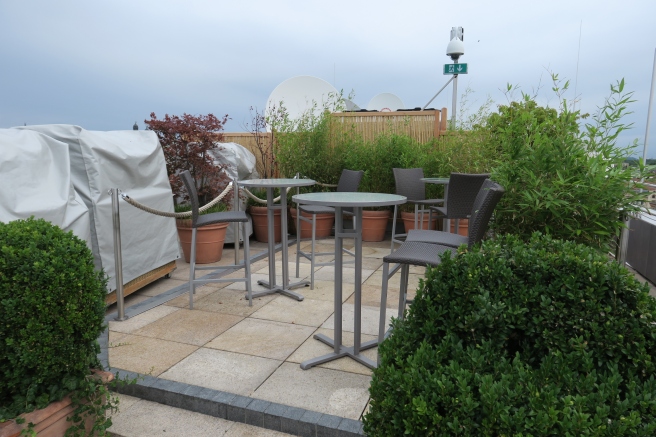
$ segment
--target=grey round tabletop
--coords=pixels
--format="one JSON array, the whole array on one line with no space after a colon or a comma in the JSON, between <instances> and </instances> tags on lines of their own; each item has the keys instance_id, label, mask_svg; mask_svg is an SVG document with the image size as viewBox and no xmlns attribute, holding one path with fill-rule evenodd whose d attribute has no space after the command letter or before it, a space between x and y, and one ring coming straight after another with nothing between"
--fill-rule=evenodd
<instances>
[{"instance_id":1,"label":"grey round tabletop","mask_svg":"<svg viewBox=\"0 0 656 437\"><path fill-rule=\"evenodd\" d=\"M396 205L406 203L407 197L394 194L377 193L355 192L320 192L318 193L312 193L300 194L292 196L293 201L301 204L330 206L337 207L371 207Z\"/></svg>"},{"instance_id":2,"label":"grey round tabletop","mask_svg":"<svg viewBox=\"0 0 656 437\"><path fill-rule=\"evenodd\" d=\"M420 180L423 182L435 184L448 184L450 180L450 178L440 177L430 177L428 178L421 178Z\"/></svg>"},{"instance_id":3,"label":"grey round tabletop","mask_svg":"<svg viewBox=\"0 0 656 437\"><path fill-rule=\"evenodd\" d=\"M272 187L276 188L281 187L293 187L310 186L316 183L314 180L308 179L280 178L273 178L271 179L258 179L244 180L238 181L238 185L249 187L264 187L262 188Z\"/></svg>"}]
</instances>

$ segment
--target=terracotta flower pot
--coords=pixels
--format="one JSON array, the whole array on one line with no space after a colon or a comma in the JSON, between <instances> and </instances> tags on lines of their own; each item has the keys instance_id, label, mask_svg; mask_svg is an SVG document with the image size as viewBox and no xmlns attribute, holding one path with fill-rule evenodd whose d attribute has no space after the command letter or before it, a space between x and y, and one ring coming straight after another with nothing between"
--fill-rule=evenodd
<instances>
[{"instance_id":1,"label":"terracotta flower pot","mask_svg":"<svg viewBox=\"0 0 656 437\"><path fill-rule=\"evenodd\" d=\"M459 222L459 227L458 234L464 236L468 236L468 219L460 219ZM453 233L455 232L455 221L457 221L453 219L449 221L451 222L450 226L450 232Z\"/></svg>"},{"instance_id":2,"label":"terracotta flower pot","mask_svg":"<svg viewBox=\"0 0 656 437\"><path fill-rule=\"evenodd\" d=\"M415 229L414 221L415 221L415 212L402 212L401 217L404 223L406 233L411 230ZM426 229L435 230L436 228L437 220L438 219L434 218L429 229L428 222L429 215L427 212L423 214L423 227L421 220L421 214L418 218L418 224L421 229L428 230Z\"/></svg>"},{"instance_id":3,"label":"terracotta flower pot","mask_svg":"<svg viewBox=\"0 0 656 437\"><path fill-rule=\"evenodd\" d=\"M204 226L197 229L196 242L196 258L195 262L201 264L213 263L221 260L227 228L230 223L218 223L212 225ZM192 229L190 226L190 220L177 220L176 223L181 244L183 251L185 262L190 263Z\"/></svg>"},{"instance_id":4,"label":"terracotta flower pot","mask_svg":"<svg viewBox=\"0 0 656 437\"><path fill-rule=\"evenodd\" d=\"M21 431L27 428L29 423L33 423L35 432L38 437L61 437L65 435L67 429L74 425L66 419L73 416L75 408L72 404L70 396L67 396L59 401L53 402L46 407L29 413L20 414L20 417L25 419L24 423L18 424L15 419L0 423L0 437L16 437L21 435ZM111 372L101 371L94 371L95 375L101 379L103 383L107 384L113 380L114 376ZM85 419L85 426L88 433L91 429L95 419L92 415Z\"/></svg>"},{"instance_id":5,"label":"terracotta flower pot","mask_svg":"<svg viewBox=\"0 0 656 437\"><path fill-rule=\"evenodd\" d=\"M249 206L249 214L251 215L253 224L253 232L256 240L260 242L268 242L268 214L266 206ZM275 242L277 243L281 242L281 210L274 210L274 232Z\"/></svg>"},{"instance_id":6,"label":"terracotta flower pot","mask_svg":"<svg viewBox=\"0 0 656 437\"><path fill-rule=\"evenodd\" d=\"M315 235L317 239L322 238L326 238L330 236L333 225L334 225L335 215L331 213L324 214L316 214L316 226ZM312 226L311 222L301 221L301 229L300 238L304 239L312 237ZM290 214L293 220L294 226L296 225L297 211L294 207L290 209ZM306 217L311 219L312 215L302 211L302 217Z\"/></svg>"},{"instance_id":7,"label":"terracotta flower pot","mask_svg":"<svg viewBox=\"0 0 656 437\"><path fill-rule=\"evenodd\" d=\"M376 211L363 210L362 225L362 241L374 242L381 241L384 239L388 221L391 215L391 211L388 210Z\"/></svg>"}]
</instances>

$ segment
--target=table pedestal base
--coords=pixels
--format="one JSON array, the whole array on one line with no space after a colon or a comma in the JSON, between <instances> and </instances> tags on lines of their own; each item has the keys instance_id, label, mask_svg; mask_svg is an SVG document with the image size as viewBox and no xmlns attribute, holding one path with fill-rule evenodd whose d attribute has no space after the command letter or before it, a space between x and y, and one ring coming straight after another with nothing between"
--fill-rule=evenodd
<instances>
[{"instance_id":1,"label":"table pedestal base","mask_svg":"<svg viewBox=\"0 0 656 437\"><path fill-rule=\"evenodd\" d=\"M342 345L339 348L339 352L334 352L318 357L304 361L300 366L304 371L316 365L344 357L348 356L371 369L377 368L377 363L358 353L355 354L354 347L346 347ZM315 334L314 338L334 348L334 340L322 334ZM360 351L372 348L378 346L378 340L376 339L361 344Z\"/></svg>"},{"instance_id":2,"label":"table pedestal base","mask_svg":"<svg viewBox=\"0 0 656 437\"><path fill-rule=\"evenodd\" d=\"M269 281L259 280L257 283L270 289L252 293L252 297L255 298L267 295L276 293L280 293L284 295L295 299L299 301L304 301L304 296L298 293L291 291L291 289L309 285L311 281L301 281L290 284L286 287L276 285L272 288L268 288L270 287Z\"/></svg>"}]
</instances>

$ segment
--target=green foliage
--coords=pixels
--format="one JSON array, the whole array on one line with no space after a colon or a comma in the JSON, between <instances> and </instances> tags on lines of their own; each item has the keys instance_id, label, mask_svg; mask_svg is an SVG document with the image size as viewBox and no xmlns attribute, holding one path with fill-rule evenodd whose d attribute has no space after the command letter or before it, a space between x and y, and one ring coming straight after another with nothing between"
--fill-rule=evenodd
<instances>
[{"instance_id":1,"label":"green foliage","mask_svg":"<svg viewBox=\"0 0 656 437\"><path fill-rule=\"evenodd\" d=\"M497 233L515 233L527 241L534 231L541 231L562 239L572 240L604 250L610 250L623 225L623 215L639 211L646 194L638 192L641 185L632 180L644 176L645 169L641 164L637 171L621 166L636 146L620 147L616 145L617 136L631 125L622 124L621 119L626 113L632 94L624 92L624 81L611 87L611 95L590 123L585 124L583 132L579 132L579 122L583 116L577 111L571 111L563 99L559 110L540 107L531 97L524 95L522 101L499 107L499 112L490 116L487 126L491 143L497 151L498 159L492 174L493 179L505 187L506 193L495 210L495 217L491 225ZM560 96L567 87L559 88L558 76L554 75L554 91Z\"/></svg>"},{"instance_id":2,"label":"green foliage","mask_svg":"<svg viewBox=\"0 0 656 437\"><path fill-rule=\"evenodd\" d=\"M93 257L85 242L42 219L29 218L0 225L0 421L13 418L22 413L45 407L49 403L60 399L72 391L83 388L92 368L102 368L96 357L99 350L97 339L103 329L105 307L106 279L104 274L94 270Z\"/></svg>"},{"instance_id":3,"label":"green foliage","mask_svg":"<svg viewBox=\"0 0 656 437\"><path fill-rule=\"evenodd\" d=\"M624 435L651 436L656 433L656 329L656 302L629 272L590 247L551 238L535 233L526 244L513 235L483 242L481 247L454 257L446 254L437 268L429 269L405 320L394 321L392 334L379 348L382 363L374 372L371 388L371 407L364 419L366 435L384 436L419 435L444 436L619 436Z\"/></svg>"},{"instance_id":4,"label":"green foliage","mask_svg":"<svg viewBox=\"0 0 656 437\"><path fill-rule=\"evenodd\" d=\"M275 155L278 168L282 177L293 177L298 173L303 177L309 178L325 184L336 184L344 167L344 151L345 143L341 141L335 141L336 127L330 112L342 108L344 100L341 93L329 98L319 110L315 101L313 107L308 110L297 119L293 120L289 118L285 108L281 105L275 113L269 116L268 120L274 132Z\"/></svg>"},{"instance_id":5,"label":"green foliage","mask_svg":"<svg viewBox=\"0 0 656 437\"><path fill-rule=\"evenodd\" d=\"M281 174L285 177L292 177L297 173L323 183L336 184L343 169L365 170L359 191L368 192L395 193L393 168L403 168L422 167L426 176L447 176L452 172L490 172L494 150L489 144L487 131L479 128L474 132L455 131L425 143L420 143L408 136L388 132L382 133L372 141L366 141L350 126L338 122L331 116L331 112L342 108L344 99L340 93L327 102L319 113L316 105L296 120L289 120L285 108L280 106L271 111L267 120L275 133L276 161ZM427 187L427 195L437 197L442 187L434 186ZM469 118L470 122L482 118L483 109ZM318 187L311 187L306 190L316 191Z\"/></svg>"}]
</instances>

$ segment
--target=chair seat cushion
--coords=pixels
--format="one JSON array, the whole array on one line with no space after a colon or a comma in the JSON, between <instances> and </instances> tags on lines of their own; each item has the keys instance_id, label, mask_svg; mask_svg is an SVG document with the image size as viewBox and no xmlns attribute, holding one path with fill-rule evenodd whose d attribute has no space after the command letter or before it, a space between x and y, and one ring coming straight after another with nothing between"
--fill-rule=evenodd
<instances>
[{"instance_id":1,"label":"chair seat cushion","mask_svg":"<svg viewBox=\"0 0 656 437\"><path fill-rule=\"evenodd\" d=\"M198 218L196 228L212 224L224 222L248 222L248 217L245 211L226 211L224 212L219 212L201 215Z\"/></svg>"},{"instance_id":2,"label":"chair seat cushion","mask_svg":"<svg viewBox=\"0 0 656 437\"><path fill-rule=\"evenodd\" d=\"M405 241L412 241L443 245L456 248L463 244L468 245L468 237L452 233L440 231L415 229L408 232L407 237Z\"/></svg>"},{"instance_id":3,"label":"chair seat cushion","mask_svg":"<svg viewBox=\"0 0 656 437\"><path fill-rule=\"evenodd\" d=\"M412 200L408 199L407 203L423 205L432 205L442 203L444 202L444 199L434 199L416 200Z\"/></svg>"},{"instance_id":4,"label":"chair seat cushion","mask_svg":"<svg viewBox=\"0 0 656 437\"><path fill-rule=\"evenodd\" d=\"M450 252L455 255L457 253L457 249L450 247L435 244L419 242L414 241L410 242L406 241L397 249L389 255L384 257L383 261L387 263L398 263L422 266L428 265L435 266L441 262L440 257L443 253Z\"/></svg>"},{"instance_id":5,"label":"chair seat cushion","mask_svg":"<svg viewBox=\"0 0 656 437\"><path fill-rule=\"evenodd\" d=\"M332 213L333 214L335 213L335 209L333 207L317 205L301 205L300 207L301 211L306 212L312 214L328 214Z\"/></svg>"}]
</instances>

